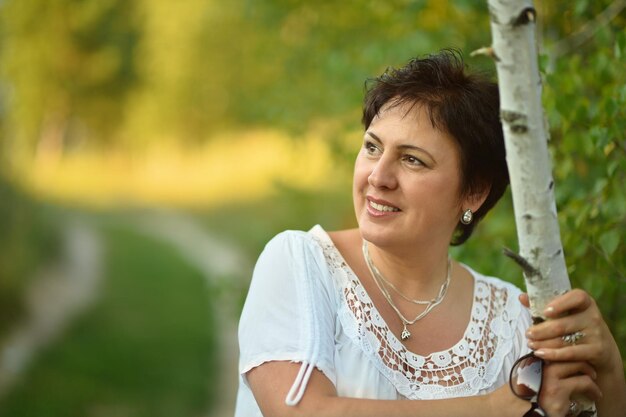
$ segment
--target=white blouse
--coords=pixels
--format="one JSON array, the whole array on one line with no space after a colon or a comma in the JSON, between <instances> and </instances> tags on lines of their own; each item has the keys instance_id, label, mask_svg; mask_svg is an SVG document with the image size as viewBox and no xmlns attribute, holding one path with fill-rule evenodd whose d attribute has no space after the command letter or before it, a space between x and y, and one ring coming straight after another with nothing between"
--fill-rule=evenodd
<instances>
[{"instance_id":1,"label":"white blouse","mask_svg":"<svg viewBox=\"0 0 626 417\"><path fill-rule=\"evenodd\" d=\"M508 382L509 372L515 360L527 352L524 333L531 321L529 313L518 301L519 288L496 278L484 276L466 267L474 277L474 297L471 319L462 339L449 349L423 356L408 351L389 329L356 276L346 263L326 232L318 225L308 232L288 231L279 234L268 243L257 262L239 325L240 360L239 364L240 380L235 417L262 416L247 383L245 373L267 361L288 361L301 363L300 371L286 400L286 404L295 405L304 393L311 372L316 367L335 385L338 395L345 397L378 399L437 399L485 394Z\"/></svg>"}]
</instances>

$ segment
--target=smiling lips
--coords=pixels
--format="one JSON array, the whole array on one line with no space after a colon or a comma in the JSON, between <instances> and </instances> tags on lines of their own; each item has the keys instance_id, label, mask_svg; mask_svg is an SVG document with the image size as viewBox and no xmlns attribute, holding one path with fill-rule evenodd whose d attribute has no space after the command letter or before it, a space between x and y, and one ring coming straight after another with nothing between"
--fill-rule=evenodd
<instances>
[{"instance_id":1,"label":"smiling lips","mask_svg":"<svg viewBox=\"0 0 626 417\"><path fill-rule=\"evenodd\" d=\"M401 211L399 208L389 205L389 203L381 201L377 202L373 201L371 198L367 198L368 203L367 207L369 213L375 216L382 216L397 212Z\"/></svg>"}]
</instances>

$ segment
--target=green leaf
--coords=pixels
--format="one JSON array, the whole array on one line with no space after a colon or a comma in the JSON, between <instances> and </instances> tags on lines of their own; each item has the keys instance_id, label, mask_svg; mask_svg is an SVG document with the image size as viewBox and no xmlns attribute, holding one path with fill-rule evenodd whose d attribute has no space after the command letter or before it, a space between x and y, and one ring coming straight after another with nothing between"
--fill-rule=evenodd
<instances>
[{"instance_id":1,"label":"green leaf","mask_svg":"<svg viewBox=\"0 0 626 417\"><path fill-rule=\"evenodd\" d=\"M611 256L615 251L619 245L620 237L619 233L615 230L611 230L606 232L601 235L599 239L599 243L603 251L607 256Z\"/></svg>"}]
</instances>

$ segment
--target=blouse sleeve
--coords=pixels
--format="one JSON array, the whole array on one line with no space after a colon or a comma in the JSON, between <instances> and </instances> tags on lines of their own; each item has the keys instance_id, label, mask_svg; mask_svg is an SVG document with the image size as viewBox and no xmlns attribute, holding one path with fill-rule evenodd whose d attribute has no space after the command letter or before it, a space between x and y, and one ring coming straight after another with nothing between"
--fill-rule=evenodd
<instances>
[{"instance_id":1,"label":"blouse sleeve","mask_svg":"<svg viewBox=\"0 0 626 417\"><path fill-rule=\"evenodd\" d=\"M333 364L336 309L334 288L321 247L315 242L312 236L303 232L287 231L278 235L268 243L257 262L239 324L239 338L240 352L239 371L246 383L246 372L268 361L288 361L301 363L300 370L285 401L289 405L296 405L302 397L313 369L318 368L335 385L336 377Z\"/></svg>"}]
</instances>

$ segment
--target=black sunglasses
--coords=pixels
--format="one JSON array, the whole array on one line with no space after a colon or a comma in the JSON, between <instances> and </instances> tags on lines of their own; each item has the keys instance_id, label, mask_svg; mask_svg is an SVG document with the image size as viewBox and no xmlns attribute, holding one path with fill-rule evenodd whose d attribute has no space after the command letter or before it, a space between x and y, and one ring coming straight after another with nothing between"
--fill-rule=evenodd
<instances>
[{"instance_id":1,"label":"black sunglasses","mask_svg":"<svg viewBox=\"0 0 626 417\"><path fill-rule=\"evenodd\" d=\"M544 363L542 359L536 356L532 352L523 356L516 361L513 366L510 373L509 384L512 391L517 397L531 402L531 409L525 413L523 417L547 417L547 413L541 407L538 403L542 385L542 376Z\"/></svg>"}]
</instances>

